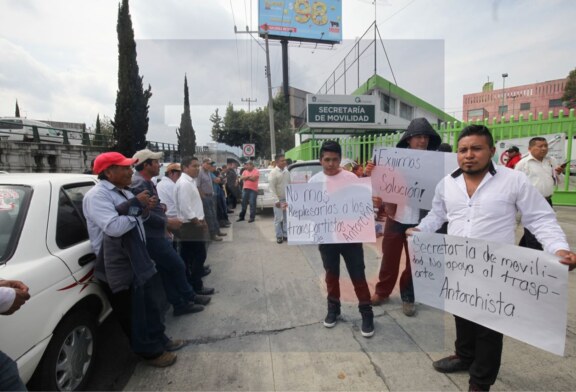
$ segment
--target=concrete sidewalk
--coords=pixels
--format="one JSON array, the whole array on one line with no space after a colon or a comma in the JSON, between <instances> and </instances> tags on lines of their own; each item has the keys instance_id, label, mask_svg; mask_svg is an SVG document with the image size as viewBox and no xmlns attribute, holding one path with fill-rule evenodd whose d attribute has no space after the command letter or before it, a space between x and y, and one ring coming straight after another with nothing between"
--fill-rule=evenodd
<instances>
[{"instance_id":1,"label":"concrete sidewalk","mask_svg":"<svg viewBox=\"0 0 576 392\"><path fill-rule=\"evenodd\" d=\"M191 339L191 344L178 352L178 362L170 368L157 369L138 364L125 390L271 391L276 390L412 390L468 390L468 373L445 375L433 370L431 362L452 353L455 336L453 316L420 304L416 317L410 318L403 315L398 291L394 292L389 303L375 308L375 336L369 340L360 335L360 317L351 283L342 285L343 319L332 329L323 328L326 306L322 264L317 247L278 245L275 241L271 214L257 215L255 223L234 223L225 241L211 246L208 260L213 272L206 278L206 284L217 288L211 304L201 313L174 318L169 313L167 317L168 334L173 337ZM556 390L561 391L576 390L576 311L574 307L576 275L573 271L570 275L568 327L565 358L556 356L510 338L505 338L503 360L498 380L492 390ZM572 246L576 245L576 208L557 207L558 216ZM375 246L365 245L365 259L372 290L377 277L380 260ZM348 275L342 262L342 279Z\"/></svg>"}]
</instances>

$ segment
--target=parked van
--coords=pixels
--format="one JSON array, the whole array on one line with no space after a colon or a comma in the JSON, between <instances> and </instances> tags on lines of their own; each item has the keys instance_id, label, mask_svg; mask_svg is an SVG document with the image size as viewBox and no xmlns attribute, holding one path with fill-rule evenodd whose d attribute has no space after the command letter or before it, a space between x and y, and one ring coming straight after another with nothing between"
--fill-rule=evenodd
<instances>
[{"instance_id":1,"label":"parked van","mask_svg":"<svg viewBox=\"0 0 576 392\"><path fill-rule=\"evenodd\" d=\"M55 129L48 124L38 121L21 118L0 117L0 140L19 141L25 141L30 142L34 141L33 127L37 127L40 139L40 142L56 143L63 144L63 133L61 130Z\"/></svg>"}]
</instances>

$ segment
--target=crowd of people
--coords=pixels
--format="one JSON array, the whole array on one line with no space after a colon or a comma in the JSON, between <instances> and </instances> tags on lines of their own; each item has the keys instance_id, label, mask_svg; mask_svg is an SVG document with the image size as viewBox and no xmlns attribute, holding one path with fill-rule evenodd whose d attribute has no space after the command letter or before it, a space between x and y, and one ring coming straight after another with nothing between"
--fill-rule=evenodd
<instances>
[{"instance_id":1,"label":"crowd of people","mask_svg":"<svg viewBox=\"0 0 576 392\"><path fill-rule=\"evenodd\" d=\"M164 367L173 365L177 358L175 352L186 345L188 341L172 339L165 335L166 302L170 304L175 317L201 312L209 305L216 290L205 285L202 279L212 272L208 264L208 243L221 241L228 234L222 230L231 225L229 216L240 204L241 208L236 222L254 222L260 172L250 160L238 171L238 162L232 159L219 169L210 158L183 157L181 161L167 164L164 177L157 184L153 179L159 175L163 154L145 149L128 158L117 152L102 153L93 161L93 171L101 181L84 196L83 208L91 244L97 257L94 275L104 286L113 309L134 351L151 366ZM516 145L508 149L508 168L494 165L492 159L495 153L494 141L488 127L471 124L460 133L456 147L458 168L437 185L431 211L387 203L378 198L374 200L379 219L385 220L382 242L382 255L377 283L372 295L366 279L363 247L361 243L319 244L319 251L325 271L327 294L327 312L323 325L329 329L335 326L341 314L340 293L340 257L343 258L358 298L358 308L362 319L361 334L368 339L375 334L373 306L379 306L388 301L400 274L399 282L403 313L408 317L416 316L415 298L406 241L415 231L434 232L513 244L517 215L520 211L525 233L519 245L558 255L561 263L576 267L576 255L570 249L553 211L551 198L558 175L563 169L548 154L546 138L536 137L530 140L527 154L523 157ZM499 371L503 337L501 333L455 315L456 331L455 354L432 363L438 372L470 371L470 390L489 390ZM345 186L359 177L370 177L375 163L368 161L364 167L352 161L342 165L342 150L337 141L325 141L320 150L321 171L308 181ZM269 187L274 200L274 222L276 243L287 242L286 188L290 181L286 157L280 154L275 157L269 176ZM411 122L396 147L417 150L452 151L423 117ZM27 288L22 282L0 281L0 294L16 293L0 302L0 314L12 314L28 299ZM506 192L508 203L500 203L490 195ZM400 273L402 253L406 255L404 272Z\"/></svg>"}]
</instances>

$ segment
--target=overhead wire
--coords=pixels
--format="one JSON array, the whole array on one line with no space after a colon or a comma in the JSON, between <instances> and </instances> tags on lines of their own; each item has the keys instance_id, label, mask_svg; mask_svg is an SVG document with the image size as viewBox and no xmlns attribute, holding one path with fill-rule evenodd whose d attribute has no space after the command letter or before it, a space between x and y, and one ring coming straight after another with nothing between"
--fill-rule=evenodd
<instances>
[{"instance_id":1,"label":"overhead wire","mask_svg":"<svg viewBox=\"0 0 576 392\"><path fill-rule=\"evenodd\" d=\"M240 79L241 83L241 90L244 90L243 81L241 77L240 54L239 56L238 38L236 33L235 36L235 41L237 60L237 66L238 78ZM236 28L236 23L233 5L232 4L232 0L229 0L231 10L232 14L234 27Z\"/></svg>"}]
</instances>

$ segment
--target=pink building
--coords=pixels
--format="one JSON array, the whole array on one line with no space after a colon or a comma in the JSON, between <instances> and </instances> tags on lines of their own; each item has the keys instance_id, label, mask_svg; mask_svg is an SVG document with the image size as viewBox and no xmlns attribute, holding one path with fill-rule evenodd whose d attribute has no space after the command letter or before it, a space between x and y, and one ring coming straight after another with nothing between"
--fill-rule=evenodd
<instances>
[{"instance_id":1,"label":"pink building","mask_svg":"<svg viewBox=\"0 0 576 392\"><path fill-rule=\"evenodd\" d=\"M463 121L490 119L504 115L507 119L510 115L516 118L521 114L527 119L530 113L536 118L541 111L544 118L548 118L548 112L552 110L554 118L558 116L558 112L563 109L562 98L567 78L519 86L505 87L505 89L493 90L493 82L486 83L483 88L484 91L479 93L467 94L463 96Z\"/></svg>"}]
</instances>

